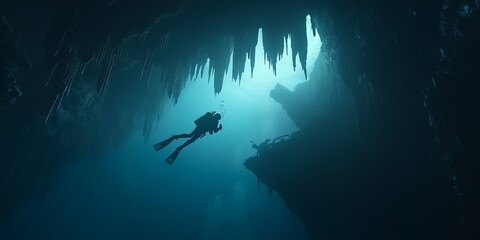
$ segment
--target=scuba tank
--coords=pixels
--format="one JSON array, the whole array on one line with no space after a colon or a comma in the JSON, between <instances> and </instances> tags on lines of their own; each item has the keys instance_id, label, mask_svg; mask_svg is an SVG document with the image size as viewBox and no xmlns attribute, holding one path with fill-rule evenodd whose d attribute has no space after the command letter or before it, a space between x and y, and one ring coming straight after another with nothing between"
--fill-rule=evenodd
<instances>
[{"instance_id":1,"label":"scuba tank","mask_svg":"<svg viewBox=\"0 0 480 240\"><path fill-rule=\"evenodd\" d=\"M211 118L213 114L211 112L207 112L207 113L195 120L194 122L196 126L203 126L208 122L209 118Z\"/></svg>"}]
</instances>

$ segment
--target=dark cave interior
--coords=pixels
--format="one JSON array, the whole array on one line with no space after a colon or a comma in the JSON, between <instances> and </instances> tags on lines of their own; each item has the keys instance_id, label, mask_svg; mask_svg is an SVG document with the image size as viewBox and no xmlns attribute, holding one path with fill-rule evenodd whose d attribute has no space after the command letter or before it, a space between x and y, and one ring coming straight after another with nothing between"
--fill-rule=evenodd
<instances>
[{"instance_id":1,"label":"dark cave interior","mask_svg":"<svg viewBox=\"0 0 480 240\"><path fill-rule=\"evenodd\" d=\"M278 85L270 95L281 104L300 129L289 139L275 143L265 152L246 161L244 165L272 190L278 192L289 208L300 217L314 240L330 237L337 239L478 239L480 235L480 156L478 152L479 118L476 96L479 89L480 23L480 2L473 0L384 1L374 0L280 0L245 1L205 0L136 1L120 0L59 1L5 0L0 3L0 132L1 149L0 154L0 223L4 223L15 206L26 199L39 195L64 166L88 154L101 154L124 143L138 124L142 124L145 140L161 115L163 104L168 100L177 101L187 81L205 70L214 83L212 95L221 91L225 77L240 81L248 59L253 69L259 28L262 28L265 58L276 72L276 60L282 56L286 38L290 37L293 60L298 55L301 62L291 64L306 71L307 39L304 25L306 16L311 15L312 29L322 37L322 52L308 81L291 92ZM328 89L327 95L311 95L316 88ZM233 76L225 76L232 55ZM296 108L301 101L309 101L309 108ZM342 208L330 208L333 203L340 203ZM315 84L319 78L329 86ZM333 189L332 182L343 187ZM326 161L337 164L325 166Z\"/></svg>"}]
</instances>

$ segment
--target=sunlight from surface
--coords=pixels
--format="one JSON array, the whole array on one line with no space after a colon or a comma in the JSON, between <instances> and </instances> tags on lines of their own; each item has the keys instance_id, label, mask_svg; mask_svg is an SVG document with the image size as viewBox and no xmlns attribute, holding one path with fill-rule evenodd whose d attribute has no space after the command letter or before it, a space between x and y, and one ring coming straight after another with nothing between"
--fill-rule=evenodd
<instances>
[{"instance_id":1,"label":"sunlight from surface","mask_svg":"<svg viewBox=\"0 0 480 240\"><path fill-rule=\"evenodd\" d=\"M252 79L249 73L251 72L250 64L247 61L245 72L242 78L240 85L241 90L250 92L250 94L268 96L271 89L273 89L276 83L280 83L289 89L293 91L296 85L305 81L303 70L301 69L299 57L296 57L297 67L296 71L293 70L291 55L291 40L289 38L283 52L286 53L277 63L277 75L273 75L273 71L265 61L264 56L262 29L259 29L259 37L256 49L256 55L253 77ZM308 46L307 53L307 78L309 76L322 45L320 37L318 35L314 36L311 26L310 16L306 16L306 26ZM228 73L226 79L232 74Z\"/></svg>"},{"instance_id":2,"label":"sunlight from surface","mask_svg":"<svg viewBox=\"0 0 480 240\"><path fill-rule=\"evenodd\" d=\"M197 148L202 148L201 152L208 154L217 154L211 148L221 141L221 145L232 144L237 150L233 157L228 155L228 159L233 159L238 166L242 166L243 161L254 153L249 141L260 142L267 138L272 139L280 135L292 133L298 129L279 104L270 97L270 92L278 82L293 91L296 85L306 81L304 73L301 68L297 55L297 67L295 72L293 68L289 38L284 50L285 54L277 63L277 76L264 60L264 53L262 40L261 29L259 29L259 37L256 49L256 55L253 79L250 75L250 65L247 61L245 72L240 83L232 81L231 65L225 77L222 91L218 95L214 95L213 82L208 83L208 76L188 82L181 94L177 104L169 103L165 108L158 132L153 135L156 141L169 137L173 134L188 133L194 129L193 121L208 111L219 111L223 116L221 122L225 128L219 133L213 136L208 136L199 140L187 148L182 155ZM320 52L321 42L318 33L314 38L309 16L306 16L306 26L308 44L307 55L307 76L309 76L315 61ZM166 152L173 150L178 143L173 143Z\"/></svg>"}]
</instances>

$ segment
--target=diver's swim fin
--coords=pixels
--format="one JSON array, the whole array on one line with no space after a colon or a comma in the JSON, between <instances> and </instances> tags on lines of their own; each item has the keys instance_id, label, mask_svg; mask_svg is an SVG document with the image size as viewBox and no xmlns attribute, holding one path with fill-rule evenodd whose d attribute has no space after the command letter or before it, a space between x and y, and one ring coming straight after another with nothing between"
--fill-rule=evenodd
<instances>
[{"instance_id":1,"label":"diver's swim fin","mask_svg":"<svg viewBox=\"0 0 480 240\"><path fill-rule=\"evenodd\" d=\"M175 135L165 140L154 145L153 144L153 148L157 151L161 150L162 149L168 145L174 140L176 139L176 136Z\"/></svg>"},{"instance_id":2,"label":"diver's swim fin","mask_svg":"<svg viewBox=\"0 0 480 240\"><path fill-rule=\"evenodd\" d=\"M179 148L176 149L164 162L165 162L170 165L175 161L178 155L181 150L180 146Z\"/></svg>"}]
</instances>

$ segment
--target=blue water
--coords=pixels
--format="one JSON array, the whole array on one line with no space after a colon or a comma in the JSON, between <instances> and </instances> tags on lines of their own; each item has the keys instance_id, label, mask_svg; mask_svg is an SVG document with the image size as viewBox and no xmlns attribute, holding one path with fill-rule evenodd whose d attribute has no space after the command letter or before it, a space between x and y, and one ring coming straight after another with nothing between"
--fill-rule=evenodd
<instances>
[{"instance_id":1,"label":"blue water","mask_svg":"<svg viewBox=\"0 0 480 240\"><path fill-rule=\"evenodd\" d=\"M269 197L264 186L257 188L256 177L231 160L234 155L243 155L232 147L222 147L218 150L199 148L203 144L199 142L183 152L171 167L162 162L166 154L156 154L143 144L141 136L136 135L125 146L98 161L83 161L67 168L47 195L42 200L33 200L25 204L14 213L8 227L9 236L13 239L306 239L303 227L296 217L286 208L276 195ZM214 155L209 160L205 157L209 155Z\"/></svg>"},{"instance_id":2,"label":"blue water","mask_svg":"<svg viewBox=\"0 0 480 240\"><path fill-rule=\"evenodd\" d=\"M243 166L244 160L255 154L250 141L259 142L296 131L296 127L279 104L269 98L269 92L278 81L292 90L296 84L306 80L300 69L293 73L290 57L285 57L279 64L279 75L274 77L268 66L256 65L254 79L250 79L248 66L241 84L229 82L227 77L222 92L216 96L206 77L189 83L182 93L177 104L167 103L161 121L146 144L139 128L120 148L110 152L98 159L90 157L66 168L56 180L46 195L24 203L13 212L6 228L0 235L1 239L251 239L309 239L300 220L289 210L275 193L269 197L266 186L257 187L257 178ZM171 167L162 161L184 140L178 140L159 152L155 152L151 145L175 134L188 133L194 128L193 121L206 112L211 110L221 111L224 115L220 122L225 126L219 133L198 140L183 150ZM263 50L260 42L257 47L257 63L263 63ZM319 45L312 44L308 51L318 52ZM307 67L312 66L316 56L309 56Z\"/></svg>"}]
</instances>

